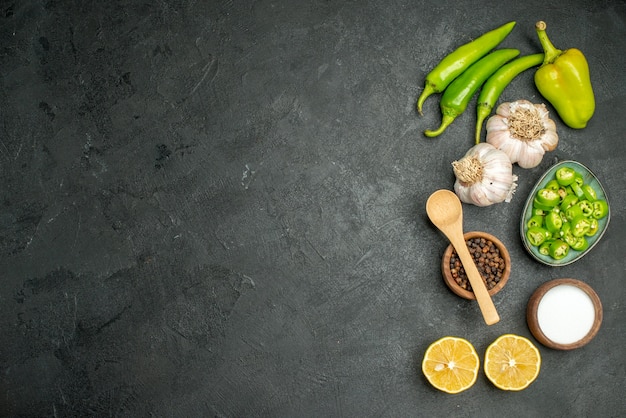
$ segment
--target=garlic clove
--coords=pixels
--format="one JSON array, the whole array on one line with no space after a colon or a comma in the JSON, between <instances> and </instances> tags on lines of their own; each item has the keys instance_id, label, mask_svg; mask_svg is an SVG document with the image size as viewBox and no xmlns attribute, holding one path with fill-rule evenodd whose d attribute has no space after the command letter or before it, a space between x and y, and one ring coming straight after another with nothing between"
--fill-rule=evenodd
<instances>
[{"instance_id":1,"label":"garlic clove","mask_svg":"<svg viewBox=\"0 0 626 418\"><path fill-rule=\"evenodd\" d=\"M487 128L489 133L489 137L487 138L487 142L497 148L501 148L504 144L511 141L511 135L505 122L503 118L492 117L487 124Z\"/></svg>"},{"instance_id":2,"label":"garlic clove","mask_svg":"<svg viewBox=\"0 0 626 418\"><path fill-rule=\"evenodd\" d=\"M505 118L509 117L511 113L511 103L507 102L506 102L499 105L496 110L496 114L501 116Z\"/></svg>"},{"instance_id":3,"label":"garlic clove","mask_svg":"<svg viewBox=\"0 0 626 418\"><path fill-rule=\"evenodd\" d=\"M540 164L545 153L545 151L541 145L536 143L536 140L535 143L529 144L525 147L522 147L519 152L517 164L523 168L531 168L535 167Z\"/></svg>"},{"instance_id":4,"label":"garlic clove","mask_svg":"<svg viewBox=\"0 0 626 418\"><path fill-rule=\"evenodd\" d=\"M551 119L550 122L554 125L554 129L547 130L543 137L542 146L545 151L552 151L556 149L558 144L558 136L556 132L556 127L553 121Z\"/></svg>"},{"instance_id":5,"label":"garlic clove","mask_svg":"<svg viewBox=\"0 0 626 418\"><path fill-rule=\"evenodd\" d=\"M494 115L488 119L486 126L487 132L497 132L502 131L509 132L509 129L506 117L499 115Z\"/></svg>"}]
</instances>

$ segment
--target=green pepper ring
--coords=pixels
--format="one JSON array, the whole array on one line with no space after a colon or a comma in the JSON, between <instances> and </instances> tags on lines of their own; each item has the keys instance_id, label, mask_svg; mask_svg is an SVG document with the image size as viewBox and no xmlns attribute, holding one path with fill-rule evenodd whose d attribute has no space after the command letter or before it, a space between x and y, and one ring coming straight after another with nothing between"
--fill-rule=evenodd
<instances>
[{"instance_id":1,"label":"green pepper ring","mask_svg":"<svg viewBox=\"0 0 626 418\"><path fill-rule=\"evenodd\" d=\"M576 171L570 167L565 166L555 171L555 176L558 183L563 186L569 186L573 181L574 183Z\"/></svg>"},{"instance_id":2,"label":"green pepper ring","mask_svg":"<svg viewBox=\"0 0 626 418\"><path fill-rule=\"evenodd\" d=\"M537 201L542 204L551 207L558 205L560 201L560 197L558 193L558 189L554 190L546 188L538 190L536 197Z\"/></svg>"},{"instance_id":3,"label":"green pepper ring","mask_svg":"<svg viewBox=\"0 0 626 418\"><path fill-rule=\"evenodd\" d=\"M555 212L551 212L546 215L545 220L545 225L548 231L552 233L554 233L558 231L562 228L563 222L559 213Z\"/></svg>"},{"instance_id":4,"label":"green pepper ring","mask_svg":"<svg viewBox=\"0 0 626 418\"><path fill-rule=\"evenodd\" d=\"M583 194L585 198L586 199L591 202L595 201L597 198L597 194L593 187L588 184L583 184L581 187Z\"/></svg>"},{"instance_id":5,"label":"green pepper ring","mask_svg":"<svg viewBox=\"0 0 626 418\"><path fill-rule=\"evenodd\" d=\"M526 236L531 245L535 246L539 246L551 236L551 235L547 229L540 227L533 227L528 229Z\"/></svg>"},{"instance_id":6,"label":"green pepper ring","mask_svg":"<svg viewBox=\"0 0 626 418\"><path fill-rule=\"evenodd\" d=\"M593 208L592 213L593 218L597 219L601 219L607 216L609 211L608 204L605 200L601 199L593 202L592 205Z\"/></svg>"},{"instance_id":7,"label":"green pepper ring","mask_svg":"<svg viewBox=\"0 0 626 418\"><path fill-rule=\"evenodd\" d=\"M586 236L582 236L580 237L576 237L575 241L571 244L570 245L571 249L578 251L582 251L586 250L589 246L588 240L584 237Z\"/></svg>"},{"instance_id":8,"label":"green pepper ring","mask_svg":"<svg viewBox=\"0 0 626 418\"><path fill-rule=\"evenodd\" d=\"M560 239L556 239L550 246L549 251L549 255L556 260L559 260L565 258L569 252L570 246L564 241Z\"/></svg>"},{"instance_id":9,"label":"green pepper ring","mask_svg":"<svg viewBox=\"0 0 626 418\"><path fill-rule=\"evenodd\" d=\"M572 226L571 233L576 237L580 237L585 235L589 231L591 224L588 218L584 216L580 216L572 221Z\"/></svg>"}]
</instances>

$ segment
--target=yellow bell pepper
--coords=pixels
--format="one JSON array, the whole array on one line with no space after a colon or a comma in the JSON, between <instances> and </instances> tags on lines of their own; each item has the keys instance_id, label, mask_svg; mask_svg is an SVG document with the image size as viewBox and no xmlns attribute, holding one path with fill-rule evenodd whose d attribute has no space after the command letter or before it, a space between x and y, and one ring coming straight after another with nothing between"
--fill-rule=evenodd
<instances>
[{"instance_id":1,"label":"yellow bell pepper","mask_svg":"<svg viewBox=\"0 0 626 418\"><path fill-rule=\"evenodd\" d=\"M595 100L589 73L589 68L586 58L580 50L573 48L563 51L556 48L549 39L545 31L546 23L540 20L536 25L536 31L544 51L544 61L535 74L534 78L536 86L543 97L551 103L564 123L571 128L580 129L585 128L595 111Z\"/></svg>"}]
</instances>

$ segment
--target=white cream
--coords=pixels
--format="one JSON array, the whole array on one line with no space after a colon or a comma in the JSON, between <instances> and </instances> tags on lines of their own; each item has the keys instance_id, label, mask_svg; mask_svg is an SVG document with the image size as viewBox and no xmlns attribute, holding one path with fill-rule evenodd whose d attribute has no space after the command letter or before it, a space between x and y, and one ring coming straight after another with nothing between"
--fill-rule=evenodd
<instances>
[{"instance_id":1,"label":"white cream","mask_svg":"<svg viewBox=\"0 0 626 418\"><path fill-rule=\"evenodd\" d=\"M586 292L575 286L565 284L556 286L546 292L538 304L537 313L538 324L544 335L555 343L564 344L572 344L582 339L591 331L595 318L595 311L592 299Z\"/></svg>"}]
</instances>

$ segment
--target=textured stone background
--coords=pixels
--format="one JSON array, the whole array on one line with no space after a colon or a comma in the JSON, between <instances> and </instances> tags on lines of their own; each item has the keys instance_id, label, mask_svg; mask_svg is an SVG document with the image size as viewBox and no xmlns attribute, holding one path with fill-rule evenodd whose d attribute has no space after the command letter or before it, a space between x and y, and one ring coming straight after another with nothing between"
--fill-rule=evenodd
<instances>
[{"instance_id":1,"label":"textured stone background","mask_svg":"<svg viewBox=\"0 0 626 418\"><path fill-rule=\"evenodd\" d=\"M0 333L0 416L349 416L485 416L618 417L626 413L623 389L625 383L625 199L624 188L626 68L625 54L626 4L619 0L441 2L428 0L354 1L137 1L0 1ZM437 95L427 100L423 118L414 109L427 72L452 49L511 19L519 23L501 46L519 48L522 54L540 52L533 23L543 19L557 48L580 47L589 59L597 102L597 113L585 130L571 130L557 120L561 143L536 169L514 169L521 179L513 202L482 208L464 205L465 229L489 231L507 244L514 263L509 285L494 299L502 320L489 328L483 323L477 305L454 296L441 281L439 262L447 242L425 216L425 200L435 189L453 187L451 163L473 145L474 103L439 139L427 139L421 132L440 123ZM584 279L600 294L604 307L604 323L596 339L582 349L563 353L540 346L544 364L538 380L522 393L499 392L482 374L473 388L454 397L434 390L421 375L420 364L425 347L445 334L469 338L482 355L488 344L504 332L530 336L525 320L526 303L536 286L557 276ZM613 205L609 231L588 256L567 267L549 268L528 257L517 232L523 204L534 183L555 161L572 158L590 167L602 181ZM542 102L528 71L515 79L500 100L526 99Z\"/></svg>"}]
</instances>

